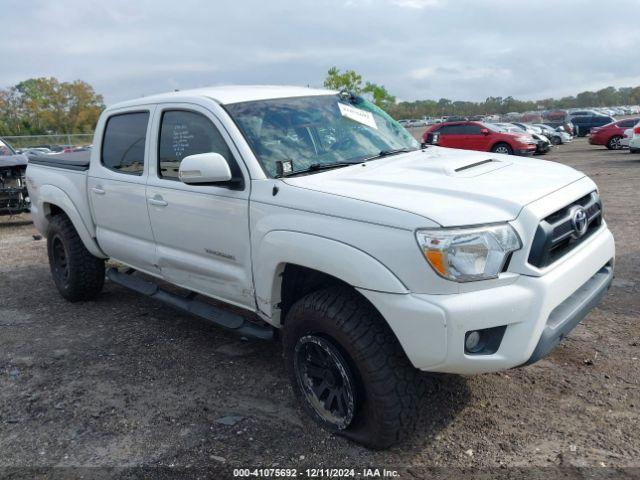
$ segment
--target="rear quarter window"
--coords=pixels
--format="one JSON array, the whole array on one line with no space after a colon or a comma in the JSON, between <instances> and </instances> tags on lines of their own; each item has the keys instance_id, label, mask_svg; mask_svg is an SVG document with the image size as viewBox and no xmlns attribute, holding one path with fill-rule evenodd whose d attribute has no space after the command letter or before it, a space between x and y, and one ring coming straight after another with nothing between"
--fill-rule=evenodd
<instances>
[{"instance_id":1,"label":"rear quarter window","mask_svg":"<svg viewBox=\"0 0 640 480\"><path fill-rule=\"evenodd\" d=\"M134 112L114 115L107 120L103 137L101 161L103 165L110 170L120 173L132 175L142 175L144 168L146 135L149 116L149 112Z\"/></svg>"},{"instance_id":2,"label":"rear quarter window","mask_svg":"<svg viewBox=\"0 0 640 480\"><path fill-rule=\"evenodd\" d=\"M625 119L627 120L618 121L616 125L621 128L629 128L633 127L638 120L639 119Z\"/></svg>"}]
</instances>

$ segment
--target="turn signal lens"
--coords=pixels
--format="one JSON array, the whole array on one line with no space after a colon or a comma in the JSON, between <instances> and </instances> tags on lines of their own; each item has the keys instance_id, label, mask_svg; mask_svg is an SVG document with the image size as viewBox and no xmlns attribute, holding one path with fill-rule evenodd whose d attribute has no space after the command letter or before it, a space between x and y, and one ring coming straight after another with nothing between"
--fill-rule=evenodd
<instances>
[{"instance_id":1,"label":"turn signal lens","mask_svg":"<svg viewBox=\"0 0 640 480\"><path fill-rule=\"evenodd\" d=\"M445 264L444 253L440 251L434 250L428 250L425 254L427 259L430 264L436 271L438 273L442 276L446 276L446 268Z\"/></svg>"}]
</instances>

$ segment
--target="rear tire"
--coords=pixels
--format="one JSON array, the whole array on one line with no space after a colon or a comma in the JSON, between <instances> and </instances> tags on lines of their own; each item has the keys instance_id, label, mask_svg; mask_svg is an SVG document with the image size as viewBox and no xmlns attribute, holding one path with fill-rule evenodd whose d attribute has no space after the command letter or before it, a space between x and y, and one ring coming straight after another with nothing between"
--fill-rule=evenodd
<instances>
[{"instance_id":1,"label":"rear tire","mask_svg":"<svg viewBox=\"0 0 640 480\"><path fill-rule=\"evenodd\" d=\"M555 136L551 138L551 143L556 146L561 144L562 142L561 138L556 136Z\"/></svg>"},{"instance_id":2,"label":"rear tire","mask_svg":"<svg viewBox=\"0 0 640 480\"><path fill-rule=\"evenodd\" d=\"M285 363L295 392L307 414L326 430L346 437L371 448L379 449L386 448L400 441L414 430L419 416L419 405L425 390L425 383L418 370L412 366L390 328L376 310L356 292L346 287L333 287L311 293L295 303L287 315L283 335Z\"/></svg>"},{"instance_id":3,"label":"rear tire","mask_svg":"<svg viewBox=\"0 0 640 480\"><path fill-rule=\"evenodd\" d=\"M640 149L630 149L630 153L633 154L635 154L640 153Z\"/></svg>"},{"instance_id":4,"label":"rear tire","mask_svg":"<svg viewBox=\"0 0 640 480\"><path fill-rule=\"evenodd\" d=\"M622 148L621 142L622 138L622 137L617 135L610 138L606 146L608 150L618 150Z\"/></svg>"},{"instance_id":5,"label":"rear tire","mask_svg":"<svg viewBox=\"0 0 640 480\"><path fill-rule=\"evenodd\" d=\"M502 154L511 155L513 154L513 150L509 144L502 142L500 142L493 146L491 150L494 153L498 153Z\"/></svg>"},{"instance_id":6,"label":"rear tire","mask_svg":"<svg viewBox=\"0 0 640 480\"><path fill-rule=\"evenodd\" d=\"M54 216L50 223L47 236L47 245L50 268L55 285L62 296L72 302L93 299L99 294L103 287L105 278L105 260L93 256L86 248L69 218L64 214Z\"/></svg>"}]
</instances>

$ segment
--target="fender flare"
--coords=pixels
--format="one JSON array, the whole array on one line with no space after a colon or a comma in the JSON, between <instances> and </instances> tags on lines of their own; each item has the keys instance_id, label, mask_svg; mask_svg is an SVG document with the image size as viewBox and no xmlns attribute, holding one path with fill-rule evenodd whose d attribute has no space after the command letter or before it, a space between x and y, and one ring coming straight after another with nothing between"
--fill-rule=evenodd
<instances>
[{"instance_id":1,"label":"fender flare","mask_svg":"<svg viewBox=\"0 0 640 480\"><path fill-rule=\"evenodd\" d=\"M42 207L42 216L47 219L41 230L46 234L48 229L50 209L47 205L52 205L61 209L69 218L88 251L93 255L100 258L108 258L108 256L101 250L94 237L85 223L79 211L69 196L61 189L52 185L44 185L39 188L38 199Z\"/></svg>"},{"instance_id":2,"label":"fender flare","mask_svg":"<svg viewBox=\"0 0 640 480\"><path fill-rule=\"evenodd\" d=\"M258 309L269 318L274 325L281 324L280 311L276 306L281 300L281 275L287 264L293 264L315 270L335 277L356 288L381 292L404 294L409 292L406 286L384 265L367 253L349 244L317 235L287 230L277 230L267 233L262 239L253 254L256 297Z\"/></svg>"}]
</instances>

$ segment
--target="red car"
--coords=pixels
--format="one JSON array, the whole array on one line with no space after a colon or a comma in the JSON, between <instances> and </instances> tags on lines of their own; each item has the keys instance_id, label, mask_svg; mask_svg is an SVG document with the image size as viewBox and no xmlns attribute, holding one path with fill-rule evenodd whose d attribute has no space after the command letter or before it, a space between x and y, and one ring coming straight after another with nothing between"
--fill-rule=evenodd
<instances>
[{"instance_id":1,"label":"red car","mask_svg":"<svg viewBox=\"0 0 640 480\"><path fill-rule=\"evenodd\" d=\"M507 132L497 126L481 122L465 121L463 122L448 122L431 126L423 135L423 143L437 145L443 147L455 148L468 150L489 151L497 153L521 155L533 155L536 150L536 140L525 132L515 133Z\"/></svg>"},{"instance_id":2,"label":"red car","mask_svg":"<svg viewBox=\"0 0 640 480\"><path fill-rule=\"evenodd\" d=\"M622 149L621 141L625 130L633 127L640 119L640 118L631 118L610 123L601 127L593 127L590 132L589 143L593 145L601 145L606 147L611 150Z\"/></svg>"}]
</instances>

